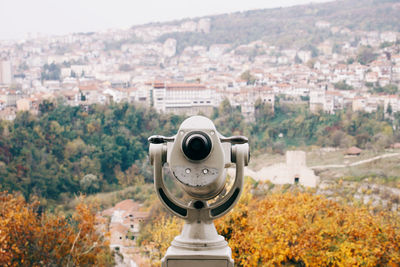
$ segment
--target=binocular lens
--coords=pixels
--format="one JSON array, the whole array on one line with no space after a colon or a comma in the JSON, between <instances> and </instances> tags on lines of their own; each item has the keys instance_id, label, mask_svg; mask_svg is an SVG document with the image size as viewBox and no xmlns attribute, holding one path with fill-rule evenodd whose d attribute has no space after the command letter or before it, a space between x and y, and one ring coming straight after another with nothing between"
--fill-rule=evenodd
<instances>
[{"instance_id":1,"label":"binocular lens","mask_svg":"<svg viewBox=\"0 0 400 267\"><path fill-rule=\"evenodd\" d=\"M187 158L191 160L202 160L206 158L209 154L211 150L212 146L212 144L210 138L205 134L201 132L192 132L185 137L182 144L182 149Z\"/></svg>"}]
</instances>

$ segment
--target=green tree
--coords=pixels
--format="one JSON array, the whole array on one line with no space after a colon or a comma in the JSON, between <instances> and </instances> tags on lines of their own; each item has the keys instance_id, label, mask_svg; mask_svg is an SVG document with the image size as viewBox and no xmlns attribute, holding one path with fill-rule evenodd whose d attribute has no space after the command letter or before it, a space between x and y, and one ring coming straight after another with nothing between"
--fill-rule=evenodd
<instances>
[{"instance_id":1,"label":"green tree","mask_svg":"<svg viewBox=\"0 0 400 267\"><path fill-rule=\"evenodd\" d=\"M54 103L47 100L45 100L39 104L39 111L42 113L46 113L53 110L54 108Z\"/></svg>"},{"instance_id":2,"label":"green tree","mask_svg":"<svg viewBox=\"0 0 400 267\"><path fill-rule=\"evenodd\" d=\"M43 66L43 70L41 74L41 79L44 80L60 80L61 75L61 71L60 66L55 64L56 63L51 63L50 65L46 64Z\"/></svg>"},{"instance_id":3,"label":"green tree","mask_svg":"<svg viewBox=\"0 0 400 267\"><path fill-rule=\"evenodd\" d=\"M248 85L253 84L255 83L257 79L251 74L249 70L248 70L244 72L243 72L240 77L241 79L246 81Z\"/></svg>"},{"instance_id":4,"label":"green tree","mask_svg":"<svg viewBox=\"0 0 400 267\"><path fill-rule=\"evenodd\" d=\"M91 174L87 174L81 179L80 184L81 188L83 192L92 193L96 192L100 189L99 180L96 175Z\"/></svg>"},{"instance_id":5,"label":"green tree","mask_svg":"<svg viewBox=\"0 0 400 267\"><path fill-rule=\"evenodd\" d=\"M359 63L363 65L366 65L373 61L377 58L377 55L372 48L368 47L361 47L358 52L356 58Z\"/></svg>"},{"instance_id":6,"label":"green tree","mask_svg":"<svg viewBox=\"0 0 400 267\"><path fill-rule=\"evenodd\" d=\"M387 108L386 112L390 115L392 115L392 111L393 112L391 104L389 103L387 107Z\"/></svg>"},{"instance_id":7,"label":"green tree","mask_svg":"<svg viewBox=\"0 0 400 267\"><path fill-rule=\"evenodd\" d=\"M343 80L343 81L338 82L333 84L336 89L343 90L352 90L354 89L353 86L347 84L346 81Z\"/></svg>"}]
</instances>

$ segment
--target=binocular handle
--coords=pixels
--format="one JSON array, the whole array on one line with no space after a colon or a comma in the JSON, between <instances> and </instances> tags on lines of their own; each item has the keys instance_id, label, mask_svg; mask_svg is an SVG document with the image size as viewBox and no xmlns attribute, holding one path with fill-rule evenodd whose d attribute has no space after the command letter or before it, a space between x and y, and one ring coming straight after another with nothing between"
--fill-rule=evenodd
<instances>
[{"instance_id":1,"label":"binocular handle","mask_svg":"<svg viewBox=\"0 0 400 267\"><path fill-rule=\"evenodd\" d=\"M248 143L248 138L244 136L233 136L229 137L221 137L220 140L222 142L227 142L233 144L244 144Z\"/></svg>"},{"instance_id":2,"label":"binocular handle","mask_svg":"<svg viewBox=\"0 0 400 267\"><path fill-rule=\"evenodd\" d=\"M161 202L175 215L182 218L187 218L187 205L179 201L168 192L163 181L163 166L166 161L167 153L167 148L165 144L158 144L150 143L150 161L154 168L154 180L156 192Z\"/></svg>"},{"instance_id":3,"label":"binocular handle","mask_svg":"<svg viewBox=\"0 0 400 267\"><path fill-rule=\"evenodd\" d=\"M210 215L212 220L216 219L223 216L231 210L235 205L238 201L242 192L244 179L244 167L248 165L249 157L249 148L248 144L239 144L234 146L233 144L231 153L232 155L232 161L236 166L235 181L227 195L226 195L221 199L210 205Z\"/></svg>"},{"instance_id":4,"label":"binocular handle","mask_svg":"<svg viewBox=\"0 0 400 267\"><path fill-rule=\"evenodd\" d=\"M172 142L175 140L175 136L170 137L166 137L161 135L153 135L148 138L148 142L151 144L162 144L168 142ZM227 142L233 144L243 144L248 143L248 138L244 136L239 136L223 137L223 135L220 139L221 142Z\"/></svg>"},{"instance_id":5,"label":"binocular handle","mask_svg":"<svg viewBox=\"0 0 400 267\"><path fill-rule=\"evenodd\" d=\"M148 138L148 142L151 144L162 144L168 142L173 142L175 139L175 137L167 137L160 135L153 135Z\"/></svg>"}]
</instances>

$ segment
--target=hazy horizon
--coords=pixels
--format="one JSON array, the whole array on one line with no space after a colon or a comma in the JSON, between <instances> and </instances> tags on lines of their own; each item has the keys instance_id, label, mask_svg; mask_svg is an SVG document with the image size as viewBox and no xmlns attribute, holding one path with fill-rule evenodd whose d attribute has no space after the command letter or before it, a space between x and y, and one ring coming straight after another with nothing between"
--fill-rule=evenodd
<instances>
[{"instance_id":1,"label":"hazy horizon","mask_svg":"<svg viewBox=\"0 0 400 267\"><path fill-rule=\"evenodd\" d=\"M128 28L132 26L155 22L163 22L175 20L243 11L249 10L291 6L311 3L330 2L333 0L277 0L265 1L261 0L237 1L232 2L226 0L216 1L206 0L199 2L173 0L167 1L151 0L138 4L132 1L126 0L104 1L86 0L82 1L76 0L63 1L41 0L34 1L24 0L17 0L13 1L4 1L0 3L0 40L20 39L25 37L29 34L52 35L62 35L75 32L88 32L119 28Z\"/></svg>"}]
</instances>

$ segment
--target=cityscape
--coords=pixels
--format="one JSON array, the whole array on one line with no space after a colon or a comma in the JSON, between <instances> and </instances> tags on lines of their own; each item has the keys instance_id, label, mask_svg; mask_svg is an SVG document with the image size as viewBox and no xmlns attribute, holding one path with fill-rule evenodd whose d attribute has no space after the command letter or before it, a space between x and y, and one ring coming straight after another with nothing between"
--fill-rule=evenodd
<instances>
[{"instance_id":1,"label":"cityscape","mask_svg":"<svg viewBox=\"0 0 400 267\"><path fill-rule=\"evenodd\" d=\"M276 97L282 97L288 101L307 103L312 112L320 110L330 113L346 108L356 111L375 112L380 104L392 114L400 110L399 97L395 95L400 82L400 56L399 47L400 33L392 31L353 31L347 28L335 26L335 22L317 21L314 26L320 31L335 36L345 37L345 41L338 43L328 39L321 41L312 51L293 48L280 48L260 40L237 46L230 44L216 43L209 46L188 46L177 52L177 40L169 38L162 42L157 41L159 37L166 34L199 32L207 34L213 26L210 17L196 20L187 20L175 25L147 25L134 27L130 29L91 33L79 33L62 36L34 37L16 42L4 41L0 43L1 58L0 79L0 117L11 121L18 111L38 112L39 103L44 100L57 101L74 106L78 105L105 104L112 102L140 103L166 113L194 115L201 111L208 114L226 98L234 106L239 106L246 119L254 121L254 104L258 98L273 105Z\"/></svg>"}]
</instances>

